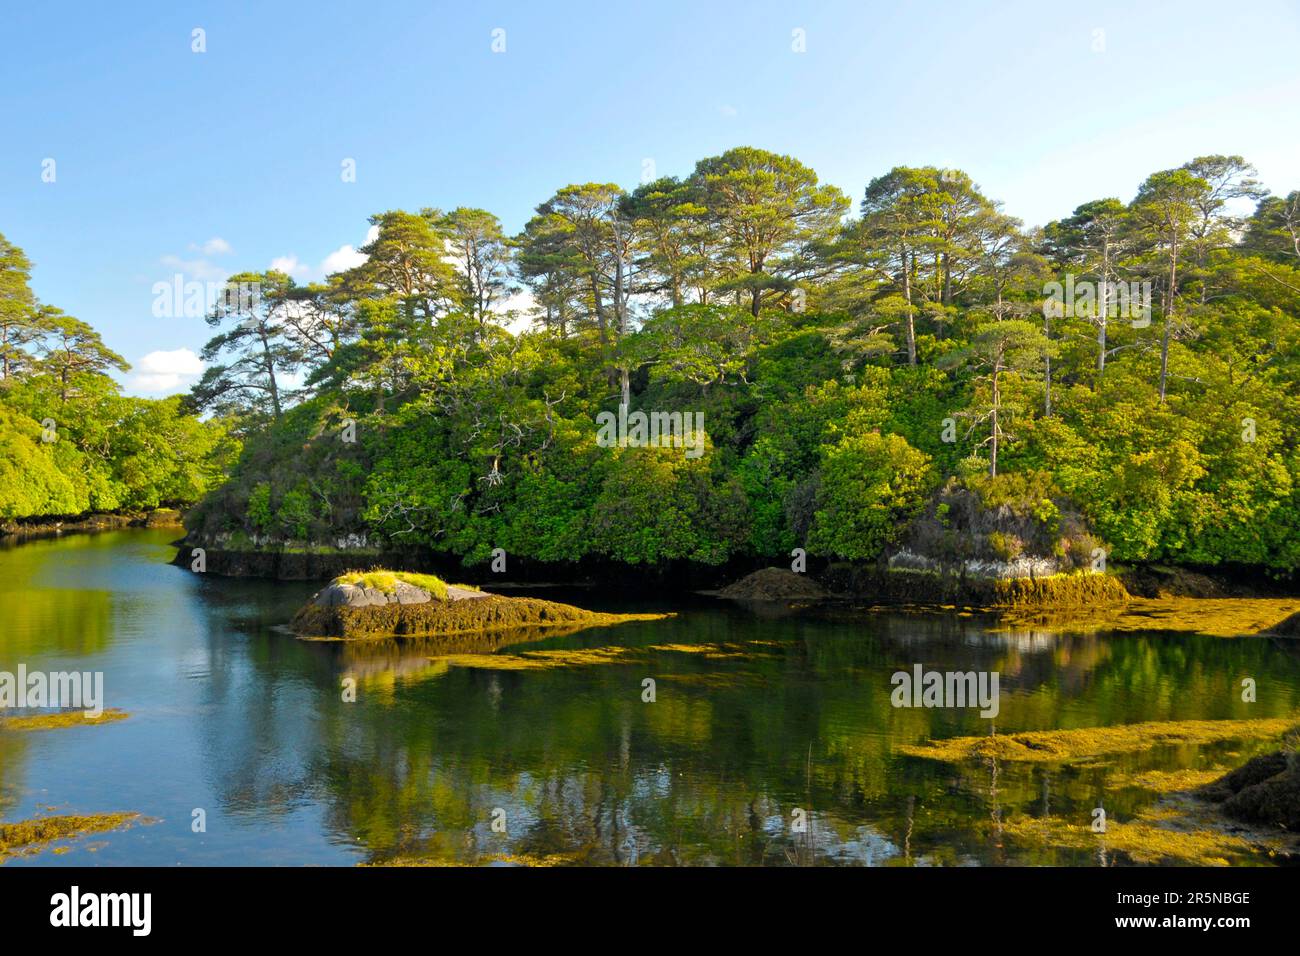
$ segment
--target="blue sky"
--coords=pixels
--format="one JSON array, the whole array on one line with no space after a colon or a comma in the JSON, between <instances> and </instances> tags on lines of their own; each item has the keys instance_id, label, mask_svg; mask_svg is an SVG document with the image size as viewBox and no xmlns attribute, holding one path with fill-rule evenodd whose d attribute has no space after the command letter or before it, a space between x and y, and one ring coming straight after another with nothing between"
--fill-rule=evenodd
<instances>
[{"instance_id":1,"label":"blue sky","mask_svg":"<svg viewBox=\"0 0 1300 956\"><path fill-rule=\"evenodd\" d=\"M1300 188L1300 0L1226 6L1198 1L1126 4L793 2L524 3L317 3L9 4L0 31L0 230L32 257L37 296L93 324L138 370L124 378L129 392L155 395L187 386L195 369L191 358L211 332L200 318L153 318L154 284L178 273L199 281L278 262L303 279L318 277L365 241L368 214L394 208L480 206L495 212L512 232L559 186L588 180L636 186L647 158L660 175L688 173L697 159L743 143L792 154L857 200L868 180L899 164L961 167L1009 212L1034 225L1067 214L1082 201L1109 195L1129 200L1146 174L1210 152L1242 153L1276 193ZM191 52L193 29L206 31L206 53ZM356 182L340 177L343 160L356 160ZM505 52L493 53L493 29L504 29ZM42 182L44 160L55 159L55 182ZM804 31L806 53L792 50L795 29Z\"/></svg>"}]
</instances>

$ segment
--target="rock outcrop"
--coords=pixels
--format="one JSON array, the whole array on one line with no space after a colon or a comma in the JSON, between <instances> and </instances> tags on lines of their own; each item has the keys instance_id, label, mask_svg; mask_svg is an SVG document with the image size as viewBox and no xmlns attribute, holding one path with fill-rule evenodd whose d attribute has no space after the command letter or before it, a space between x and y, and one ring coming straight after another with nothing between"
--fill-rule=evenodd
<instances>
[{"instance_id":1,"label":"rock outcrop","mask_svg":"<svg viewBox=\"0 0 1300 956\"><path fill-rule=\"evenodd\" d=\"M603 626L639 620L657 620L671 615L657 614L612 614L589 611L559 603L532 598L505 597L462 586L445 584L429 575L403 575L399 572L371 572L365 575L351 574L337 578L314 595L311 601L296 613L289 627L302 637L356 639L382 637L462 635L528 628Z\"/></svg>"},{"instance_id":2,"label":"rock outcrop","mask_svg":"<svg viewBox=\"0 0 1300 956\"><path fill-rule=\"evenodd\" d=\"M783 568L769 567L752 573L722 589L718 595L731 599L767 601L820 600L829 596L826 590L813 579Z\"/></svg>"},{"instance_id":3,"label":"rock outcrop","mask_svg":"<svg viewBox=\"0 0 1300 956\"><path fill-rule=\"evenodd\" d=\"M429 591L405 581L398 580L390 592L377 587L346 583L332 582L314 596L313 603L323 607L358 607L381 606L391 604L409 605L424 604L438 599ZM484 599L490 596L483 592L453 585L446 585L446 601Z\"/></svg>"},{"instance_id":4,"label":"rock outcrop","mask_svg":"<svg viewBox=\"0 0 1300 956\"><path fill-rule=\"evenodd\" d=\"M1283 828L1290 831L1300 830L1300 760L1295 753L1280 751L1258 756L1198 792L1203 798L1219 804L1224 815L1243 822Z\"/></svg>"}]
</instances>

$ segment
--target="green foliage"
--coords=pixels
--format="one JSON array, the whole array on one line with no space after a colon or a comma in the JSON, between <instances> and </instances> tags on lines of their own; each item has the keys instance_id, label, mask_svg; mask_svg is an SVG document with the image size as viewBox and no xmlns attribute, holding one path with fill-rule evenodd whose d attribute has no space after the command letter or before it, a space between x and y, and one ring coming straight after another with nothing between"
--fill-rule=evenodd
<instances>
[{"instance_id":1,"label":"green foliage","mask_svg":"<svg viewBox=\"0 0 1300 956\"><path fill-rule=\"evenodd\" d=\"M239 448L224 422L203 422L182 412L179 397L151 400L122 396L109 378L93 371L81 371L67 378L36 374L13 381L0 392L0 519L52 516L73 516L92 511L130 511L191 504L220 483Z\"/></svg>"},{"instance_id":2,"label":"green foliage","mask_svg":"<svg viewBox=\"0 0 1300 956\"><path fill-rule=\"evenodd\" d=\"M811 552L851 559L873 559L900 534L902 529L921 506L933 480L929 456L915 449L902 436L871 433L846 436L824 450L817 509L809 541Z\"/></svg>"},{"instance_id":3,"label":"green foliage","mask_svg":"<svg viewBox=\"0 0 1300 956\"><path fill-rule=\"evenodd\" d=\"M618 450L591 513L592 551L631 564L652 564L683 559L711 564L723 562L730 548L743 542L747 533L745 498L742 489L733 481L716 484L707 461L687 459L676 449L652 448L631 448Z\"/></svg>"},{"instance_id":4,"label":"green foliage","mask_svg":"<svg viewBox=\"0 0 1300 956\"><path fill-rule=\"evenodd\" d=\"M275 547L418 547L481 563L496 549L545 562L608 560L637 565L785 557L797 545L830 556L869 560L898 545L910 522L942 553L984 558L1052 555L1081 567L1099 547L1115 560L1257 565L1282 573L1300 569L1300 259L1294 197L1265 197L1240 156L1206 156L1147 178L1133 202L1096 198L1040 230L1026 231L960 170L899 166L867 184L856 220L842 222L848 201L794 158L743 146L702 160L683 178L665 177L628 192L611 183L580 183L559 187L514 238L485 210L382 212L364 264L309 288L266 273L258 312L214 315L213 372L191 397L247 441L227 480L188 519L194 534ZM596 414L625 410L701 414L709 438L699 458L678 447L604 447L596 442ZM65 493L108 502L144 480L134 464L119 474L94 474ZM0 246L0 316L21 311L25 260ZM1154 298L1144 315L1121 314L1114 283L1146 283ZM532 294L532 327L522 328L505 300L522 285ZM63 450L18 445L12 451L68 473ZM1080 308L1060 309L1053 286L1081 294ZM96 389L72 372L68 384L89 403ZM283 389L289 370L305 372L302 390ZM1234 218L1246 200L1259 202L1250 218ZM351 420L356 442L339 438Z\"/></svg>"}]
</instances>

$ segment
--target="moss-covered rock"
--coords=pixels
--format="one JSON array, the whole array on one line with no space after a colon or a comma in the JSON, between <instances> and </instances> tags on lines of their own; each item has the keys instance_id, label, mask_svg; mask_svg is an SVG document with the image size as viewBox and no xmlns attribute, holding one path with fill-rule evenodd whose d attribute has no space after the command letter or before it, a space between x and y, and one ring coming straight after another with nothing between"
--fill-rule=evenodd
<instances>
[{"instance_id":1,"label":"moss-covered rock","mask_svg":"<svg viewBox=\"0 0 1300 956\"><path fill-rule=\"evenodd\" d=\"M413 587L409 579L433 577L389 572L369 572L364 575L344 575L329 584L293 617L290 627L301 636L353 639L392 636L425 636L454 635L540 627L602 626L637 620L654 620L669 616L660 614L613 614L593 612L563 604L532 598L515 598L485 593L466 586L442 585L442 597L421 590L422 600L412 600L403 587ZM338 599L347 588L362 592L355 602ZM391 592L383 591L387 576L394 578Z\"/></svg>"},{"instance_id":2,"label":"moss-covered rock","mask_svg":"<svg viewBox=\"0 0 1300 956\"><path fill-rule=\"evenodd\" d=\"M1077 505L1062 494L1045 471L1004 473L994 477L978 475L949 479L935 494L905 532L901 549L891 556L891 564L927 570L938 568L954 569L969 576L995 577L1042 576L1090 568L1100 542L1091 532Z\"/></svg>"},{"instance_id":3,"label":"moss-covered rock","mask_svg":"<svg viewBox=\"0 0 1300 956\"><path fill-rule=\"evenodd\" d=\"M385 594L397 594L404 585L427 592L434 598L444 601L447 597L447 585L443 580L435 575L400 571L374 570L348 572L334 579L333 584L375 589Z\"/></svg>"}]
</instances>

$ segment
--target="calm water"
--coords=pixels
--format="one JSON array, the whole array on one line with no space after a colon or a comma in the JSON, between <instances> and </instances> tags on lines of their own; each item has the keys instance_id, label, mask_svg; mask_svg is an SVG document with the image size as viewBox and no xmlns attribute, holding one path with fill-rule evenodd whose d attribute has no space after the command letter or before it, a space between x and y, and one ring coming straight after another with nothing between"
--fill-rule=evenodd
<instances>
[{"instance_id":1,"label":"calm water","mask_svg":"<svg viewBox=\"0 0 1300 956\"><path fill-rule=\"evenodd\" d=\"M971 618L878 614L831 621L804 613L758 613L710 602L643 600L622 609L679 610L678 618L542 639L497 652L623 648L621 656L526 671L446 665L428 644L353 646L301 642L277 629L316 586L198 576L167 565L175 530L75 536L0 550L0 669L103 671L107 705L129 711L129 720L95 727L0 734L0 821L22 820L47 813L141 812L157 822L73 843L70 852L10 860L6 865L349 864L410 856L469 862L509 857L607 864L897 864L1098 863L1092 852L1018 846L1001 838L998 822L1018 814L1052 814L1086 822L1099 799L1117 819L1154 802L1156 795L1117 781L1138 771L1196 768L1258 747L1173 748L1102 764L1051 770L1003 763L959 769L898 754L898 745L989 730L975 712L892 708L889 675L919 662L931 670L998 670L1003 686L998 732L1170 719L1282 716L1300 707L1298 642L1144 634L1069 636L1042 631L995 632ZM1267 690L1253 706L1239 702L1236 687L1245 675ZM593 592L545 595L613 610ZM206 810L207 833L191 832L193 809ZM345 703L341 686L348 676L357 681L357 701ZM655 703L641 701L645 677L657 680ZM795 809L807 813L807 831L790 832ZM650 645L710 645L708 654ZM497 809L504 811L507 834L491 828Z\"/></svg>"}]
</instances>

